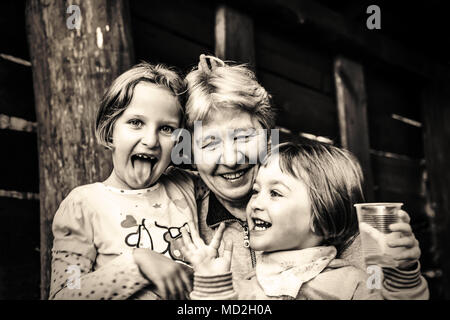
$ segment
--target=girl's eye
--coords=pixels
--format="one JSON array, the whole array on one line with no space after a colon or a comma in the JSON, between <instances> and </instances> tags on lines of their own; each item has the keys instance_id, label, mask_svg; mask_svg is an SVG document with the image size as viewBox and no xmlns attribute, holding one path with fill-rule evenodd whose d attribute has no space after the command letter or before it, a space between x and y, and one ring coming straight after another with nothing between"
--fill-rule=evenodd
<instances>
[{"instance_id":1,"label":"girl's eye","mask_svg":"<svg viewBox=\"0 0 450 320\"><path fill-rule=\"evenodd\" d=\"M171 135L174 131L175 129L173 127L169 126L162 126L161 128L161 132L165 133L163 134Z\"/></svg>"},{"instance_id":2,"label":"girl's eye","mask_svg":"<svg viewBox=\"0 0 450 320\"><path fill-rule=\"evenodd\" d=\"M274 190L271 190L270 192L270 196L273 197L281 197L281 194L278 192Z\"/></svg>"},{"instance_id":3,"label":"girl's eye","mask_svg":"<svg viewBox=\"0 0 450 320\"><path fill-rule=\"evenodd\" d=\"M135 128L139 128L142 127L143 123L141 120L137 119L132 119L128 121L128 122L131 126Z\"/></svg>"}]
</instances>

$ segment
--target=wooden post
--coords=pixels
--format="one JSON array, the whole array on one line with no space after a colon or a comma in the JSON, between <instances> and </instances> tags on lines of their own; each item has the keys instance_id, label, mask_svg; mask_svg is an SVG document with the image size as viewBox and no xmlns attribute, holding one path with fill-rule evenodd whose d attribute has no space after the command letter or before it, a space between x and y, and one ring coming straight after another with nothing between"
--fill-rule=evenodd
<instances>
[{"instance_id":1,"label":"wooden post","mask_svg":"<svg viewBox=\"0 0 450 320\"><path fill-rule=\"evenodd\" d=\"M436 264L442 269L442 276L439 280L439 286L436 290L436 298L441 299L450 299L450 254L448 247L450 240L450 172L449 168L450 150L450 85L442 83L431 83L424 89L422 103L422 111L424 130L425 158L429 184L429 195L431 203L431 212L432 224L436 232L435 236L436 242L434 245L435 249L434 255Z\"/></svg>"},{"instance_id":2,"label":"wooden post","mask_svg":"<svg viewBox=\"0 0 450 320\"><path fill-rule=\"evenodd\" d=\"M76 7L68 11L69 3L65 1L28 0L26 10L27 32L32 65L38 133L40 184L41 238L40 242L41 254L41 299L47 299L50 279L51 249L53 239L51 229L53 217L62 199L76 186L105 179L109 175L111 168L110 154L96 143L94 132L94 123L95 111L106 88L114 78L130 66L133 61L133 55L127 1L92 0L72 1L79 8L80 28L76 29Z\"/></svg>"},{"instance_id":3,"label":"wooden post","mask_svg":"<svg viewBox=\"0 0 450 320\"><path fill-rule=\"evenodd\" d=\"M373 186L373 180L370 157L369 134L367 115L367 105L363 69L361 65L342 57L337 57L334 63L334 75L336 87L337 104L339 124L340 129L341 145L353 153L359 160L363 171L365 180L364 189L366 201L373 201L374 197Z\"/></svg>"},{"instance_id":4,"label":"wooden post","mask_svg":"<svg viewBox=\"0 0 450 320\"><path fill-rule=\"evenodd\" d=\"M254 30L252 18L236 10L225 5L220 5L216 12L215 35L215 53L217 57L226 60L231 60L243 63L247 63L255 70L256 65L254 43Z\"/></svg>"}]
</instances>

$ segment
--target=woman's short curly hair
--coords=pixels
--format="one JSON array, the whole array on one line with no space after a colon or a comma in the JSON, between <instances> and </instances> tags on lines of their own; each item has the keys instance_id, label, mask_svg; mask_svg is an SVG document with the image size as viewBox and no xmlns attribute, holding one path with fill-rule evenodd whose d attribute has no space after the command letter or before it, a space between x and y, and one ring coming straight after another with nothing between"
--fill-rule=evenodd
<instances>
[{"instance_id":1,"label":"woman's short curly hair","mask_svg":"<svg viewBox=\"0 0 450 320\"><path fill-rule=\"evenodd\" d=\"M181 113L184 119L183 97L186 90L186 86L185 82L179 74L171 67L161 64L154 65L147 62L143 62L136 65L116 78L104 95L102 99L96 115L96 124L95 131L98 142L106 147L111 148L112 144L112 135L115 122L122 114L132 100L135 86L141 82L149 82L166 88L178 98L181 108Z\"/></svg>"},{"instance_id":2,"label":"woman's short curly hair","mask_svg":"<svg viewBox=\"0 0 450 320\"><path fill-rule=\"evenodd\" d=\"M270 129L274 127L275 117L271 101L271 97L261 84L259 84L254 73L244 64L234 64L226 63L216 57L208 56L206 57L215 61L215 66L210 69L200 68L197 67L186 76L187 85L186 120L187 128L192 130L195 121L202 121L206 120L209 114L222 108L232 108L245 111L256 118L264 129Z\"/></svg>"}]
</instances>

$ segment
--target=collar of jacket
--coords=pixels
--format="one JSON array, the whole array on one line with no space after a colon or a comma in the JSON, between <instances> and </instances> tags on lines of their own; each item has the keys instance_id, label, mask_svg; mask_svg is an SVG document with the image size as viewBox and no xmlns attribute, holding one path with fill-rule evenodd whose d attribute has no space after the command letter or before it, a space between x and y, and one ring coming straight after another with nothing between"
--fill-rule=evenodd
<instances>
[{"instance_id":1,"label":"collar of jacket","mask_svg":"<svg viewBox=\"0 0 450 320\"><path fill-rule=\"evenodd\" d=\"M208 211L206 219L206 223L209 227L214 228L219 224L224 221L236 221L240 223L244 222L233 215L221 204L215 196L213 192L209 192L209 198Z\"/></svg>"}]
</instances>

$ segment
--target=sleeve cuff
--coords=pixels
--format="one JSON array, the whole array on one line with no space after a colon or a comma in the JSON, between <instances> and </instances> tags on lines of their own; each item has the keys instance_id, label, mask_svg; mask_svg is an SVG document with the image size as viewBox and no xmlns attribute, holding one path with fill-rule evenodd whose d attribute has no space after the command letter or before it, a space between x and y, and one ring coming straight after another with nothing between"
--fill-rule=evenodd
<instances>
[{"instance_id":1,"label":"sleeve cuff","mask_svg":"<svg viewBox=\"0 0 450 320\"><path fill-rule=\"evenodd\" d=\"M197 274L194 274L194 288L191 294L191 299L196 300L227 300L236 299L237 295L233 288L232 273L230 272L222 275L208 276L201 276Z\"/></svg>"},{"instance_id":2,"label":"sleeve cuff","mask_svg":"<svg viewBox=\"0 0 450 320\"><path fill-rule=\"evenodd\" d=\"M421 281L420 272L420 262L416 262L416 267L410 270L404 270L397 268L383 268L384 278L384 284L387 289L393 291L415 287L419 285Z\"/></svg>"},{"instance_id":3,"label":"sleeve cuff","mask_svg":"<svg viewBox=\"0 0 450 320\"><path fill-rule=\"evenodd\" d=\"M73 239L55 239L53 245L52 252L70 252L74 253L79 254L87 258L93 262L95 261L97 253L93 244L87 243L81 241L77 241Z\"/></svg>"}]
</instances>

